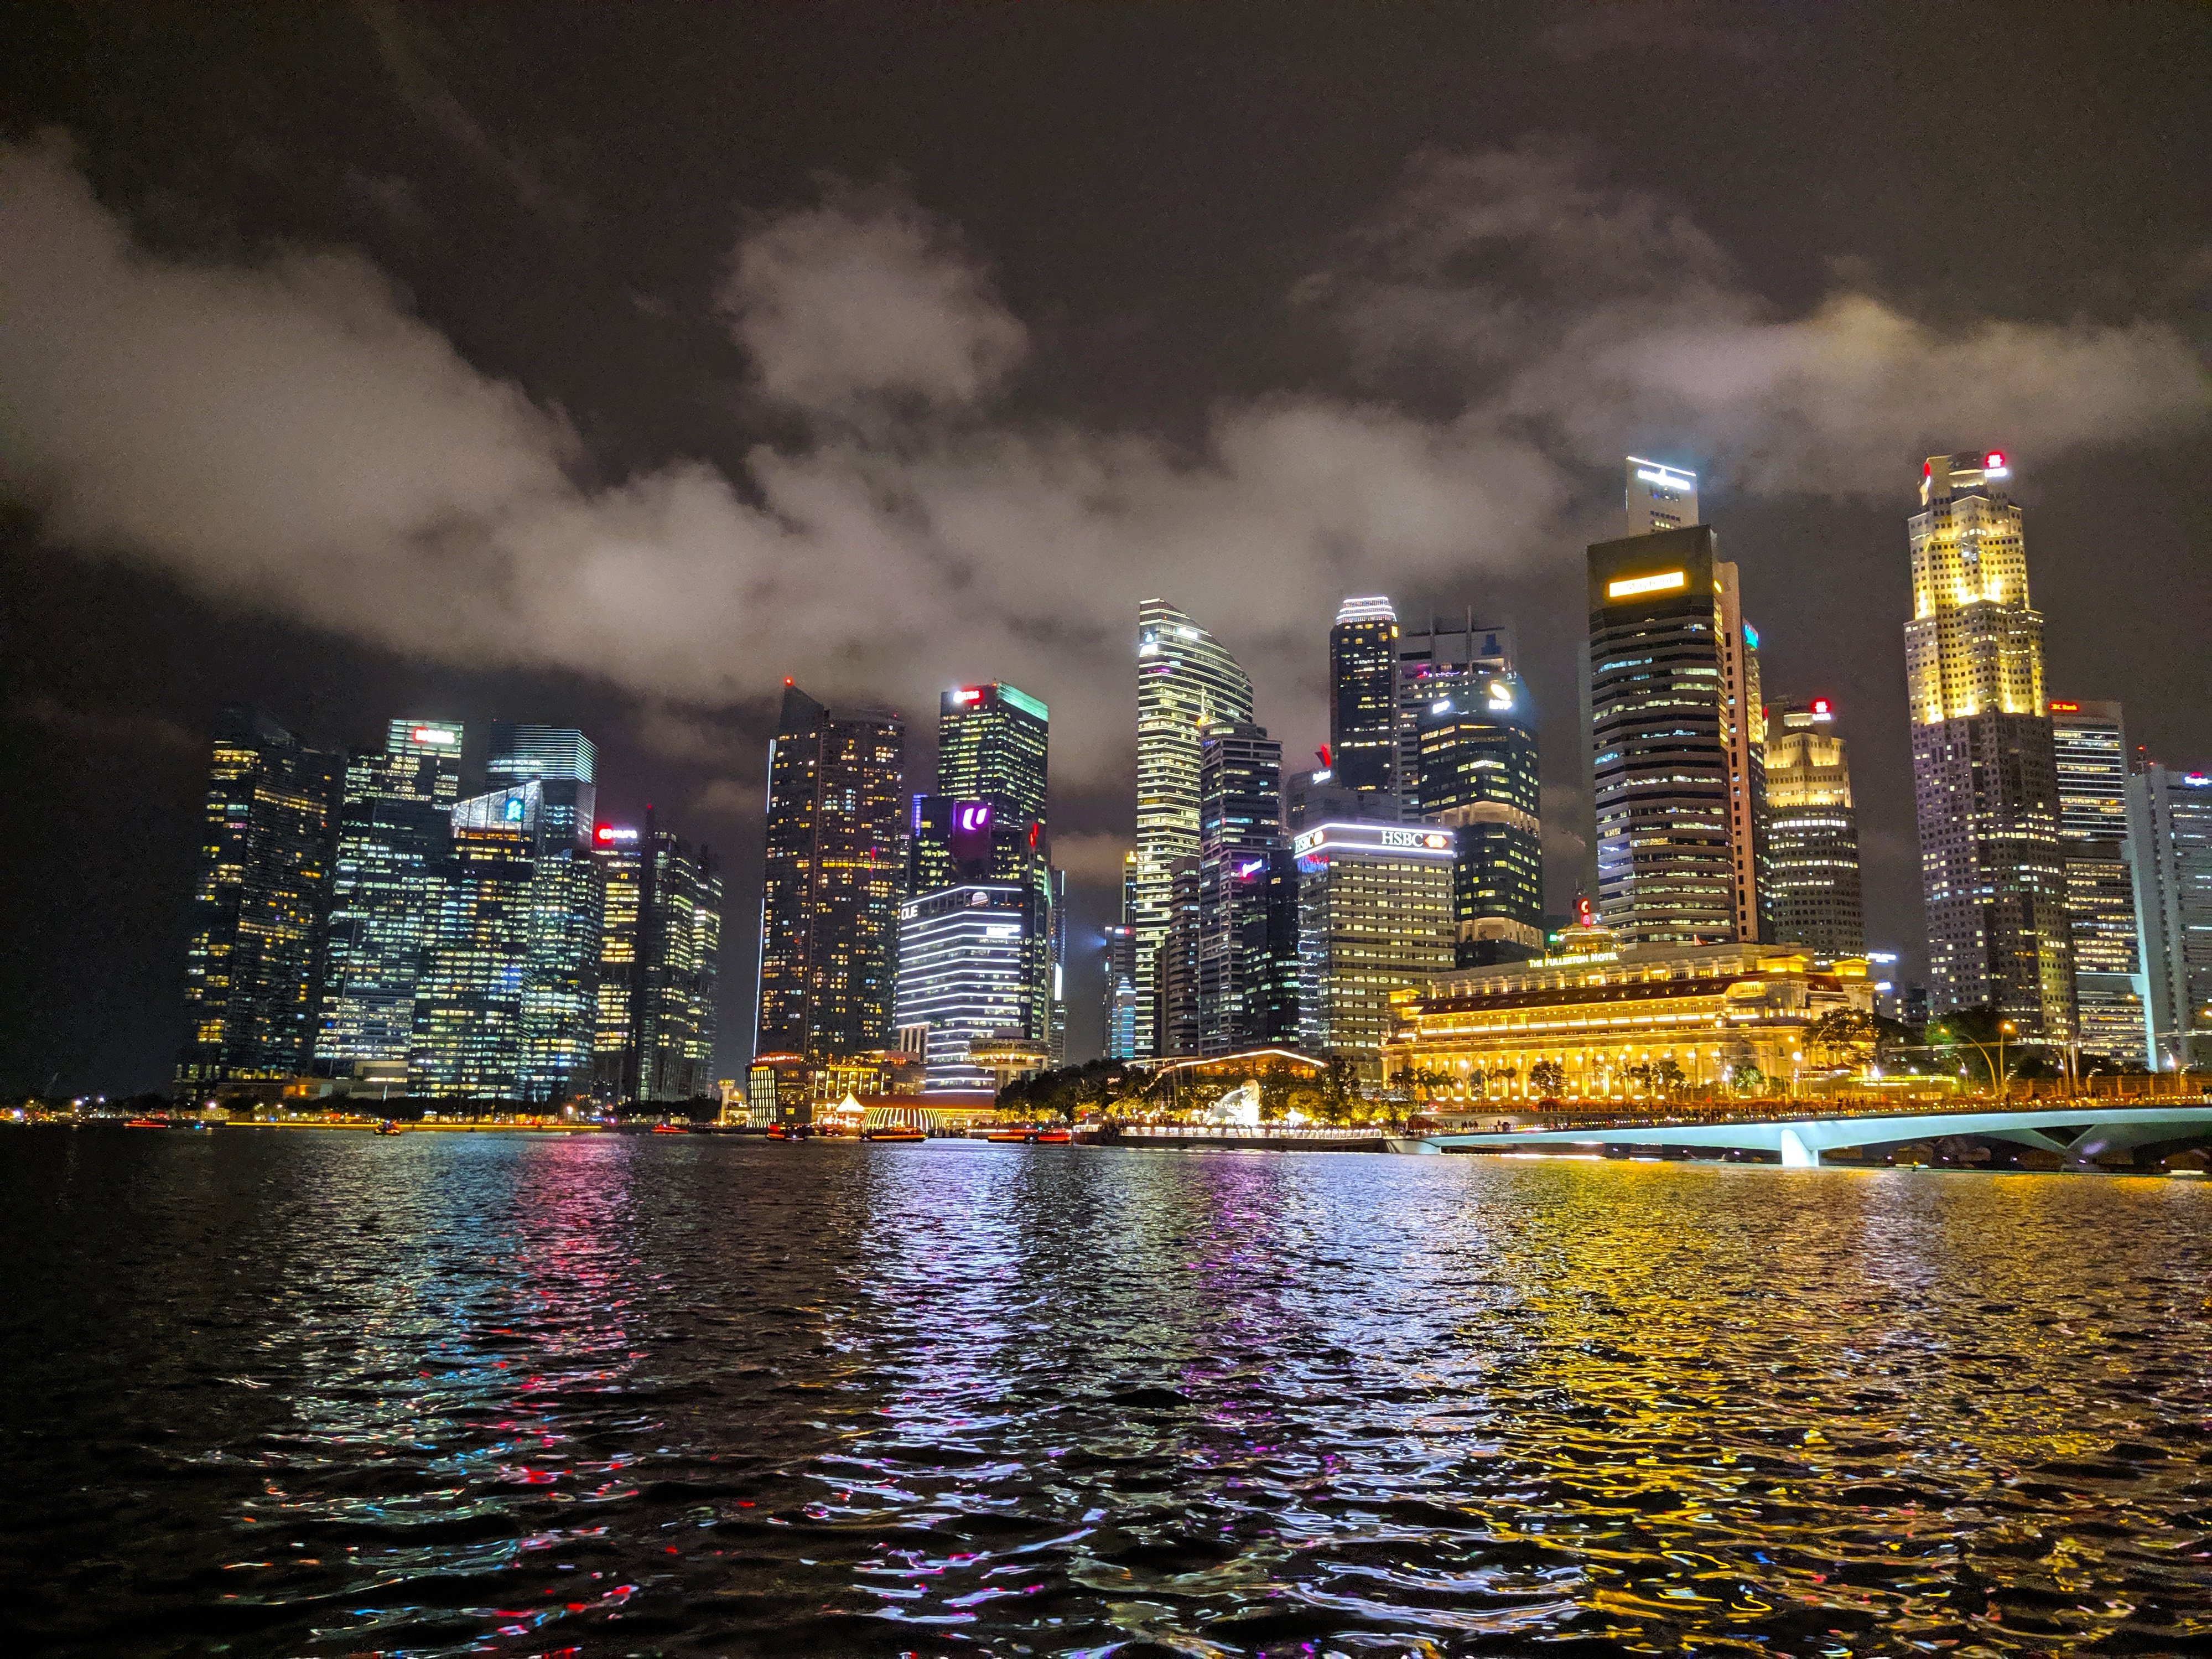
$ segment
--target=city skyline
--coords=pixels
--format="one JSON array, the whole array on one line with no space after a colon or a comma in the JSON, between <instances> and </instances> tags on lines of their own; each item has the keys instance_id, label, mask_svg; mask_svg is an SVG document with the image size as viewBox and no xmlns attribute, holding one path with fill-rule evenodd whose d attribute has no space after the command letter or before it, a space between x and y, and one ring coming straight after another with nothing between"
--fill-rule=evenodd
<instances>
[{"instance_id":1,"label":"city skyline","mask_svg":"<svg viewBox=\"0 0 2212 1659\"><path fill-rule=\"evenodd\" d=\"M1327 734L1322 624L1346 596L1388 592L1400 617L1516 623L1516 659L1541 721L1546 911L1571 901L1578 869L1576 555L1618 530L1623 457L1691 473L1771 647L1771 679L1849 710L1870 942L1911 950L1919 923L1899 622L1907 605L1900 488L1924 455L1984 444L2014 459L2054 696L2124 702L2132 739L2181 771L2206 765L2207 693L2179 621L2204 611L2205 404L2184 337L2190 160L2173 144L2191 54L2152 13L2124 45L2084 26L1966 13L1960 33L2045 94L2038 138L2022 148L1996 86L1958 87L1897 42L1897 16L1739 21L1740 57L1692 30L1667 61L1764 167L1723 169L1688 132L1647 131L1641 50L1504 17L1438 24L1413 62L1373 19L1342 23L1376 58L1278 40L1268 64L1396 89L1370 121L1324 110L1286 158L1239 135L1273 128L1254 82L1225 104L1170 96L1220 170L1194 178L1102 82L1012 127L988 112L947 127L943 87L989 62L997 84L1066 84L1025 45L953 19L879 88L908 125L783 106L740 43L760 21L639 19L622 46L659 76L664 106L718 132L677 195L656 184L671 151L573 143L569 124L616 119L600 89L553 105L506 95L559 47L489 15L443 41L441 83L498 143L472 147L422 115L383 43L345 20L302 17L281 44L235 32L188 52L189 21L76 15L24 65L72 61L88 40L167 136L158 146L70 75L36 77L10 103L0 190L40 232L0 249L26 329L0 333L22 462L7 549L15 665L3 713L35 817L12 864L38 951L9 982L23 1030L0 1058L21 1087L151 1084L175 1053L174 973L207 732L223 703L252 702L329 750L374 746L394 708L487 727L524 713L601 740L599 792L625 823L650 801L729 854L732 894L757 884L763 755L787 673L834 705L865 690L921 716L946 687L1005 679L1054 708L1054 854L1069 872L1079 969L1117 910L1132 750L1123 703L1129 606L1156 592L1212 630L1255 679L1258 714L1294 769ZM1164 60L1257 74L1215 26L1152 18L1103 31L1096 46L1127 75ZM1903 74L1951 115L1937 148L1913 125L1867 124L1844 89ZM726 1069L749 1027L754 924L734 916L722 989ZM909 302L910 338L837 332L852 286ZM1964 267L1936 199L1956 177L1975 179L1986 257ZM1503 61L1528 71L1476 109L1445 89ZM205 98L180 61L274 91ZM888 385L817 347L844 337L875 352ZM795 61L848 47L792 21ZM1732 78L1753 60L1774 106L1735 99ZM342 294L360 331L329 327Z\"/></svg>"}]
</instances>

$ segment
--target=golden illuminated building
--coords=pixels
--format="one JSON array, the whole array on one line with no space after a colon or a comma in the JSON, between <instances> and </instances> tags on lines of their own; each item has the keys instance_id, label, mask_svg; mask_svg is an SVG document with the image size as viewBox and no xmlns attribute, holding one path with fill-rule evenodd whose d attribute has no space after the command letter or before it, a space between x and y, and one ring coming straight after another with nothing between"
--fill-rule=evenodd
<instances>
[{"instance_id":1,"label":"golden illuminated building","mask_svg":"<svg viewBox=\"0 0 2212 1659\"><path fill-rule=\"evenodd\" d=\"M1532 961L1435 974L1392 999L1392 1030L1382 1047L1386 1079L1439 1075L1473 1097L1523 1097L1544 1092L1585 1099L1742 1085L1753 1067L1767 1086L1784 1087L1806 1072L1826 1069L1832 1057L1808 1048L1808 1029L1829 1012L1846 1007L1870 1012L1874 999L1863 960L1850 957L1822 968L1803 950L1747 943L1693 946L1624 945L1601 927L1577 927L1563 932L1554 954ZM1547 1090L1531 1086L1532 1073L1546 1060L1561 1067L1562 1081Z\"/></svg>"},{"instance_id":2,"label":"golden illuminated building","mask_svg":"<svg viewBox=\"0 0 2212 1659\"><path fill-rule=\"evenodd\" d=\"M2002 453L1970 452L1927 458L1910 532L1914 615L1905 629L1915 787L1934 1012L1990 1005L2031 1035L2064 1041L2073 1031L2073 966L2051 725L2045 705L2040 617L2030 603L2020 509L2008 494L2012 469Z\"/></svg>"}]
</instances>

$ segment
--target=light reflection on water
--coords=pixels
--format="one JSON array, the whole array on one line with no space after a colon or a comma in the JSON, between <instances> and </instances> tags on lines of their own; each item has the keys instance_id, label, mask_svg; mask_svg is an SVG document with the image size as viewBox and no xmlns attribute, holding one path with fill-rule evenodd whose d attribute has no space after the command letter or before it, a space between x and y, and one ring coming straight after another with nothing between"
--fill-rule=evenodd
<instances>
[{"instance_id":1,"label":"light reflection on water","mask_svg":"<svg viewBox=\"0 0 2212 1659\"><path fill-rule=\"evenodd\" d=\"M6 1618L34 1641L75 1651L1355 1654L1759 1650L1771 1653L2192 1651L2212 1646L2205 1188L2151 1180L988 1146L780 1146L706 1139L23 1131L0 1146L0 1195L15 1291L7 1309Z\"/></svg>"}]
</instances>

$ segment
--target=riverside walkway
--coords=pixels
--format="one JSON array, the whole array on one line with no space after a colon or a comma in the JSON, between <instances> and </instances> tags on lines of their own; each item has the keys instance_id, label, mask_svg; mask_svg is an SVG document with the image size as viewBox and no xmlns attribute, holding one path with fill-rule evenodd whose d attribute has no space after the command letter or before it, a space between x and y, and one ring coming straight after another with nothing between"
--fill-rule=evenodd
<instances>
[{"instance_id":1,"label":"riverside walkway","mask_svg":"<svg viewBox=\"0 0 2212 1659\"><path fill-rule=\"evenodd\" d=\"M2069 1167L2087 1167L2100 1157L2155 1146L2212 1139L2212 1102L2184 1097L2137 1106L2088 1099L2057 1107L1970 1109L1752 1120L1717 1123L1639 1123L1626 1127L1525 1127L1484 1133L1437 1133L1391 1139L1393 1151L1424 1153L1466 1151L1494 1152L1611 1146L1704 1148L1778 1153L1784 1168L1820 1168L1824 1152L1847 1148L1865 1149L1959 1138L2001 1141L2058 1154Z\"/></svg>"}]
</instances>

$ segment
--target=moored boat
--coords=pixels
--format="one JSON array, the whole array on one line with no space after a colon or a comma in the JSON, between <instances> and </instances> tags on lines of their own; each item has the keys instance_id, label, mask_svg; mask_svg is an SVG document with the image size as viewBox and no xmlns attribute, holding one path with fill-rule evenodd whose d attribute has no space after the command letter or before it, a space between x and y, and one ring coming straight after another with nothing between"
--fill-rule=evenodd
<instances>
[{"instance_id":1,"label":"moored boat","mask_svg":"<svg viewBox=\"0 0 2212 1659\"><path fill-rule=\"evenodd\" d=\"M906 1125L887 1124L862 1129L860 1139L878 1142L909 1143L923 1142L929 1139L925 1131Z\"/></svg>"}]
</instances>

